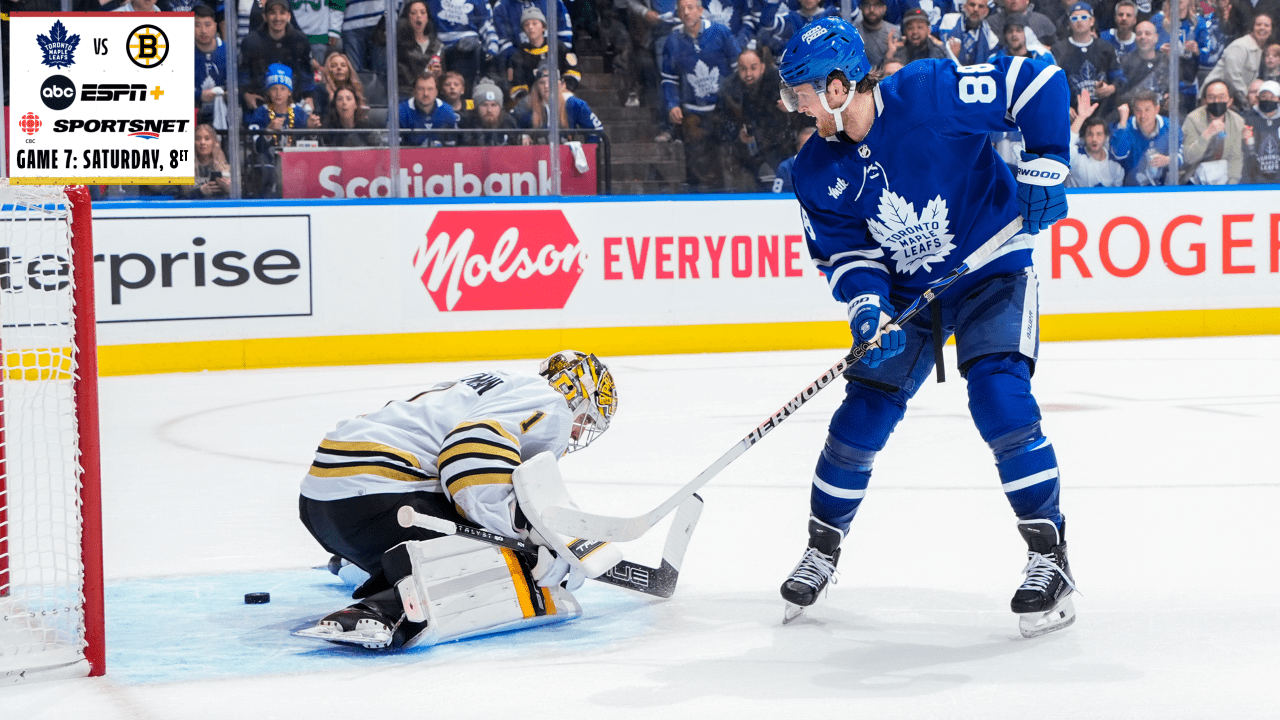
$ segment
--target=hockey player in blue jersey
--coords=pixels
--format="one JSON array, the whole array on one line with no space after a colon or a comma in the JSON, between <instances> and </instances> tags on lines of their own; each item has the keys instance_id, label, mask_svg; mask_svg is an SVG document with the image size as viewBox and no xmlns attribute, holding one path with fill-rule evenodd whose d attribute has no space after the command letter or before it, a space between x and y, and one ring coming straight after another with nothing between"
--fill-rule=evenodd
<instances>
[{"instance_id":1,"label":"hockey player in blue jersey","mask_svg":"<svg viewBox=\"0 0 1280 720\"><path fill-rule=\"evenodd\" d=\"M842 541L866 491L874 459L905 412L907 402L931 374L946 338L955 334L960 374L967 380L970 415L994 454L1000 480L1028 549L1027 576L1010 603L1029 638L1068 626L1076 617L1069 597L1075 588L1067 561L1056 457L1040 426L1040 411L1029 389L1038 351L1037 279L1032 267L1033 236L1066 215L1068 87L1060 68L1017 56L969 67L938 60L918 60L883 81L871 71L858 32L838 17L814 23L791 40L780 63L784 105L815 118L819 135L804 146L795 161L793 177L809 251L837 300L847 304L854 344L871 341L878 345L847 372L846 397L832 419L811 487L810 543L803 557L781 589L789 620L814 603L835 572ZM899 328L891 317L964 262L973 266L923 312ZM989 132L1021 130L1026 148L1015 174L991 149Z\"/></svg>"}]
</instances>

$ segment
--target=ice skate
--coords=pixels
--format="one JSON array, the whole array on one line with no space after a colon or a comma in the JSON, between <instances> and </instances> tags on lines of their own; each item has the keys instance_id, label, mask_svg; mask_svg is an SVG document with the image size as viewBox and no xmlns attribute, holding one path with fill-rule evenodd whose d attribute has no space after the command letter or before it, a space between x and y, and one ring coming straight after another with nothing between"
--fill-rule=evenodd
<instances>
[{"instance_id":1,"label":"ice skate","mask_svg":"<svg viewBox=\"0 0 1280 720\"><path fill-rule=\"evenodd\" d=\"M1075 620L1075 613L1071 596L1075 590L1066 553L1065 521L1061 533L1051 520L1019 521L1018 529L1028 546L1028 562L1024 570L1026 579L1016 592L1011 602L1011 609L1019 615L1019 630L1024 637L1033 638L1070 626Z\"/></svg>"},{"instance_id":2,"label":"ice skate","mask_svg":"<svg viewBox=\"0 0 1280 720\"><path fill-rule=\"evenodd\" d=\"M814 603L830 582L835 583L836 567L840 553L839 545L843 534L840 530L811 516L809 523L810 540L804 556L781 587L780 592L786 603L783 624L788 624Z\"/></svg>"},{"instance_id":3,"label":"ice skate","mask_svg":"<svg viewBox=\"0 0 1280 720\"><path fill-rule=\"evenodd\" d=\"M377 650L402 647L426 628L426 623L413 623L406 620L402 614L397 621L370 605L362 602L332 613L324 618L314 627L296 631L295 636L320 639L335 643L354 645Z\"/></svg>"}]
</instances>

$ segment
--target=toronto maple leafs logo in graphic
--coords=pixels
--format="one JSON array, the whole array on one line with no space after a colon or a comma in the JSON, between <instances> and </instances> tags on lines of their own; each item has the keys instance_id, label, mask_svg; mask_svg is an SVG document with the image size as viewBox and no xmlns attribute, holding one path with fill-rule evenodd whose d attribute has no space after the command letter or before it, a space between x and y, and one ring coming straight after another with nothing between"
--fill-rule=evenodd
<instances>
[{"instance_id":1,"label":"toronto maple leafs logo in graphic","mask_svg":"<svg viewBox=\"0 0 1280 720\"><path fill-rule=\"evenodd\" d=\"M460 0L442 0L441 7L438 16L439 19L458 25L470 25L469 13L476 7L471 3Z\"/></svg>"},{"instance_id":2,"label":"toronto maple leafs logo in graphic","mask_svg":"<svg viewBox=\"0 0 1280 720\"><path fill-rule=\"evenodd\" d=\"M714 97L718 92L720 80L720 72L719 67L709 67L703 60L698 60L693 73L686 74L686 78L693 90L695 95L700 98L707 98Z\"/></svg>"},{"instance_id":3,"label":"toronto maple leafs logo in graphic","mask_svg":"<svg viewBox=\"0 0 1280 720\"><path fill-rule=\"evenodd\" d=\"M734 15L734 8L732 4L727 1L723 3L719 0L710 0L710 3L706 6L704 16L713 23L720 24L730 28Z\"/></svg>"},{"instance_id":4,"label":"toronto maple leafs logo in graphic","mask_svg":"<svg viewBox=\"0 0 1280 720\"><path fill-rule=\"evenodd\" d=\"M69 36L65 27L59 19L53 26L48 36L41 34L36 37L43 53L42 64L54 68L69 67L75 63L74 53L80 41L79 34Z\"/></svg>"},{"instance_id":5,"label":"toronto maple leafs logo in graphic","mask_svg":"<svg viewBox=\"0 0 1280 720\"><path fill-rule=\"evenodd\" d=\"M1080 67L1077 76L1074 78L1076 82L1076 93L1085 90L1093 91L1099 81L1103 80L1099 71L1091 61L1085 60Z\"/></svg>"},{"instance_id":6,"label":"toronto maple leafs logo in graphic","mask_svg":"<svg viewBox=\"0 0 1280 720\"><path fill-rule=\"evenodd\" d=\"M1261 140L1258 144L1257 157L1261 171L1269 175L1273 175L1280 171L1280 141L1278 141L1276 131L1271 130L1261 134Z\"/></svg>"},{"instance_id":7,"label":"toronto maple leafs logo in graphic","mask_svg":"<svg viewBox=\"0 0 1280 720\"><path fill-rule=\"evenodd\" d=\"M886 188L882 192L878 209L879 220L868 218L868 225L877 242L892 253L891 258L896 264L896 272L903 274L912 274L919 268L929 273L931 263L939 262L949 254L955 247L951 242L953 235L949 233L948 209L944 200L939 195L929 202L920 215L916 214L913 204Z\"/></svg>"}]
</instances>

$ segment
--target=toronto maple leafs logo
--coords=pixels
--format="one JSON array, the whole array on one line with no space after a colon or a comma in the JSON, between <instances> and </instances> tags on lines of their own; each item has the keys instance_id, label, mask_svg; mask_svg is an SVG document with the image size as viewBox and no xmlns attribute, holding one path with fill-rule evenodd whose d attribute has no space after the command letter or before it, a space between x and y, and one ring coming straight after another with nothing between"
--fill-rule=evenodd
<instances>
[{"instance_id":1,"label":"toronto maple leafs logo","mask_svg":"<svg viewBox=\"0 0 1280 720\"><path fill-rule=\"evenodd\" d=\"M469 13L476 7L471 3L460 0L442 0L438 18L457 25L470 25Z\"/></svg>"},{"instance_id":2,"label":"toronto maple leafs logo","mask_svg":"<svg viewBox=\"0 0 1280 720\"><path fill-rule=\"evenodd\" d=\"M702 98L714 97L718 92L720 80L720 72L719 67L709 67L703 60L698 60L693 73L686 74L685 77L697 97Z\"/></svg>"},{"instance_id":3,"label":"toronto maple leafs logo","mask_svg":"<svg viewBox=\"0 0 1280 720\"><path fill-rule=\"evenodd\" d=\"M49 35L40 34L36 37L43 53L42 64L54 68L69 67L75 63L74 53L80 41L80 35L68 35L66 28L59 19L53 25Z\"/></svg>"},{"instance_id":4,"label":"toronto maple leafs logo","mask_svg":"<svg viewBox=\"0 0 1280 720\"><path fill-rule=\"evenodd\" d=\"M723 3L719 0L710 0L705 9L705 15L711 22L729 27L732 25L734 14L734 8L732 4L727 1Z\"/></svg>"},{"instance_id":5,"label":"toronto maple leafs logo","mask_svg":"<svg viewBox=\"0 0 1280 720\"><path fill-rule=\"evenodd\" d=\"M913 204L886 188L882 193L878 210L879 220L868 218L868 226L878 243L892 253L891 258L896 264L896 272L903 274L912 274L919 269L929 272L931 263L941 262L955 247L951 242L953 235L949 233L948 209L944 200L939 195L929 202L920 215L916 214Z\"/></svg>"}]
</instances>

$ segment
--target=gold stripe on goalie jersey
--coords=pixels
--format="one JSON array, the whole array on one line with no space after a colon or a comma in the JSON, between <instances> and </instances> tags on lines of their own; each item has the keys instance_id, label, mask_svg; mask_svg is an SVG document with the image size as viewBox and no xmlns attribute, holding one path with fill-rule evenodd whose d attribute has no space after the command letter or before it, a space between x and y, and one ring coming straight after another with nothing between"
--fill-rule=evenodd
<instances>
[{"instance_id":1,"label":"gold stripe on goalie jersey","mask_svg":"<svg viewBox=\"0 0 1280 720\"><path fill-rule=\"evenodd\" d=\"M507 445L480 439L468 438L456 444L447 445L441 452L437 464L441 470L453 462L468 458L478 458L506 462L513 466L521 463L521 458L516 450Z\"/></svg>"},{"instance_id":2,"label":"gold stripe on goalie jersey","mask_svg":"<svg viewBox=\"0 0 1280 720\"><path fill-rule=\"evenodd\" d=\"M335 454L350 456L376 456L380 455L399 460L415 468L422 468L416 456L411 453L379 443L369 442L348 442L325 439L320 443L319 451L329 451Z\"/></svg>"},{"instance_id":3,"label":"gold stripe on goalie jersey","mask_svg":"<svg viewBox=\"0 0 1280 720\"><path fill-rule=\"evenodd\" d=\"M548 589L538 587L533 581L519 561L514 551L508 548L500 548L511 575L516 595L524 618L554 614L556 610L554 602ZM539 596L534 596L535 590Z\"/></svg>"},{"instance_id":4,"label":"gold stripe on goalie jersey","mask_svg":"<svg viewBox=\"0 0 1280 720\"><path fill-rule=\"evenodd\" d=\"M358 464L343 464L313 463L308 473L315 477L350 477L360 475L371 475L397 481L410 482L419 482L439 480L435 477L412 472L407 469L402 470L386 465L362 463Z\"/></svg>"},{"instance_id":5,"label":"gold stripe on goalie jersey","mask_svg":"<svg viewBox=\"0 0 1280 720\"><path fill-rule=\"evenodd\" d=\"M543 411L538 410L525 420L520 423L522 432L527 434L533 426L547 416Z\"/></svg>"}]
</instances>

